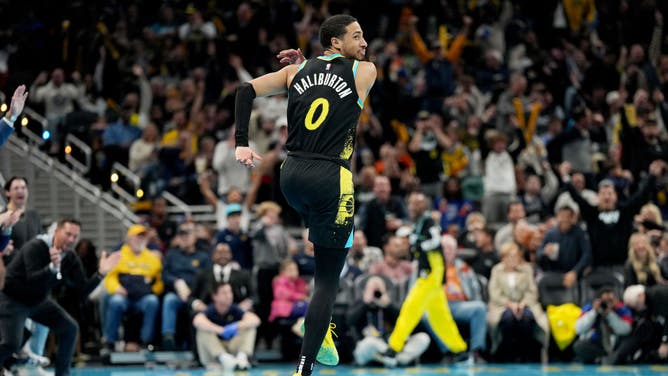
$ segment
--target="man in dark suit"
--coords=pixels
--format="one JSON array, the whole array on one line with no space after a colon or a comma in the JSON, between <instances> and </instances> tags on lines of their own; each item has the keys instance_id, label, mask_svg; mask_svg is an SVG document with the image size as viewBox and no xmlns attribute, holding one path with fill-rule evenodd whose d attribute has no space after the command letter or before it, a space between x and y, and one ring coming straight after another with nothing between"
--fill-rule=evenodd
<instances>
[{"instance_id":1,"label":"man in dark suit","mask_svg":"<svg viewBox=\"0 0 668 376\"><path fill-rule=\"evenodd\" d=\"M216 286L222 283L229 283L233 289L234 302L245 311L251 310L253 306L253 302L250 298L251 292L251 277L249 272L239 268L238 264L232 262L232 253L229 245L222 243L218 243L212 253L213 266L200 271L195 278L190 297L190 306L194 312L201 312L205 310L208 304L212 303L212 295Z\"/></svg>"}]
</instances>

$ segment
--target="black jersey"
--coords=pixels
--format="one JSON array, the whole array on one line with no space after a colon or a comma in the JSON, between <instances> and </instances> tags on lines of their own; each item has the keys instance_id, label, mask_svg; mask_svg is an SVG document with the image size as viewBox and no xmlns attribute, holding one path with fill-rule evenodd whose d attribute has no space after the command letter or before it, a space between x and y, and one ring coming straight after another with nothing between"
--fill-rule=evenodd
<instances>
[{"instance_id":1,"label":"black jersey","mask_svg":"<svg viewBox=\"0 0 668 376\"><path fill-rule=\"evenodd\" d=\"M307 153L331 159L349 160L352 155L356 128L363 105L358 96L355 81L359 61L346 58L339 54L333 54L303 61L290 85L287 110L288 128L287 151L295 153Z\"/></svg>"}]
</instances>

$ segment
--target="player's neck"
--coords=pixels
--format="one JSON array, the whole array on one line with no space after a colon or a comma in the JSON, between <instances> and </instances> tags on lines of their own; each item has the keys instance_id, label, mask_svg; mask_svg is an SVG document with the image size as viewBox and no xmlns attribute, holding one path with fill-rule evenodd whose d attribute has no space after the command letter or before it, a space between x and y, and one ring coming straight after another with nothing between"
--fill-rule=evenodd
<instances>
[{"instance_id":1,"label":"player's neck","mask_svg":"<svg viewBox=\"0 0 668 376\"><path fill-rule=\"evenodd\" d=\"M338 50L333 48L329 48L324 51L323 55L326 56L339 54L340 55L344 55Z\"/></svg>"}]
</instances>

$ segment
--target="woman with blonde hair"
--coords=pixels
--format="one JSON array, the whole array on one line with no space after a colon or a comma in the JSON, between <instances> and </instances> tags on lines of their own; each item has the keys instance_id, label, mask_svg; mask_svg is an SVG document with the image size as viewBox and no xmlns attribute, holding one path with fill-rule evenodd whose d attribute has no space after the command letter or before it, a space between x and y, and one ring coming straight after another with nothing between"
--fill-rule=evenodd
<instances>
[{"instance_id":1,"label":"woman with blonde hair","mask_svg":"<svg viewBox=\"0 0 668 376\"><path fill-rule=\"evenodd\" d=\"M625 266L624 273L625 287L640 284L649 287L658 284L664 284L665 282L661 274L660 267L656 259L656 255L654 250L647 235L640 233L635 233L630 237L629 244L628 259Z\"/></svg>"}]
</instances>

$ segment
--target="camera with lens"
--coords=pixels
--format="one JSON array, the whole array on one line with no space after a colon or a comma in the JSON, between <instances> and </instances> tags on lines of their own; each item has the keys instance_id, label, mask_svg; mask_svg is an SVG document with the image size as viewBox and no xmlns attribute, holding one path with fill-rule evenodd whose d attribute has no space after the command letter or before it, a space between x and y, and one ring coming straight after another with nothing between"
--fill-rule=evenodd
<instances>
[{"instance_id":1,"label":"camera with lens","mask_svg":"<svg viewBox=\"0 0 668 376\"><path fill-rule=\"evenodd\" d=\"M381 298L383 294L382 293L380 290L376 290L375 292L374 290L374 298L379 299Z\"/></svg>"},{"instance_id":2,"label":"camera with lens","mask_svg":"<svg viewBox=\"0 0 668 376\"><path fill-rule=\"evenodd\" d=\"M608 310L609 306L607 302L605 301L601 301L600 305L600 309L603 310Z\"/></svg>"}]
</instances>

